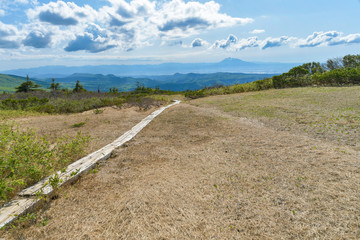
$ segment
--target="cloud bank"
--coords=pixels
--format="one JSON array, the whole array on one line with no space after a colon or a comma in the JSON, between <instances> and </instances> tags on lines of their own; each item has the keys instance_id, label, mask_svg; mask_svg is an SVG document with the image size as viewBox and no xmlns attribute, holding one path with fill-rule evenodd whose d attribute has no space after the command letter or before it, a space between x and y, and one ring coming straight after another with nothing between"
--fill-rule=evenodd
<instances>
[{"instance_id":1,"label":"cloud bank","mask_svg":"<svg viewBox=\"0 0 360 240\"><path fill-rule=\"evenodd\" d=\"M14 5L18 6L22 5L30 7L26 12L27 21L16 26L0 22L0 48L7 49L36 48L34 49L53 48L62 49L66 52L72 52L83 51L91 53L97 53L112 49L116 49L124 51L129 51L161 42L174 47L183 47L217 49L228 51L241 51L246 49L255 48L265 51L272 48L285 46L299 48L306 48L356 44L360 44L360 33L354 33L346 35L338 31L315 32L303 38L289 36L271 37L260 39L258 35L268 33L263 29L254 29L241 38L233 34L229 34L227 38L218 40L210 44L206 40L198 38L199 34L218 28L238 27L252 23L255 19L234 17L221 12L221 5L214 1L203 2L179 0L164 0L160 1L146 0L103 0L108 3L96 10L88 5L80 5L73 1L58 0L40 4L37 0L27 0L5 1L0 0L0 16L6 15L6 6ZM189 43L185 39L195 39Z\"/></svg>"},{"instance_id":2,"label":"cloud bank","mask_svg":"<svg viewBox=\"0 0 360 240\"><path fill-rule=\"evenodd\" d=\"M95 53L114 48L118 48L126 51L153 44L154 39L168 42L192 36L212 29L244 25L254 21L250 18L236 18L220 12L220 5L213 1L203 3L180 0L157 1L143 0L108 0L109 5L96 10L88 5L80 6L73 2L59 1L38 5L27 11L27 15L31 26L40 29L47 29L46 33L39 31L24 31L25 39L21 42L26 46L31 46L37 48L59 45L63 45L64 50L69 52L84 51ZM25 26L24 29L33 29Z\"/></svg>"},{"instance_id":3,"label":"cloud bank","mask_svg":"<svg viewBox=\"0 0 360 240\"><path fill-rule=\"evenodd\" d=\"M263 40L260 40L256 37L244 38L240 39L233 34L230 34L227 39L219 40L215 41L211 48L212 49L223 49L229 51L240 51L249 48L260 47L261 50L265 50L269 48L280 47L285 46L289 46L297 48L306 48L319 47L340 45L359 44L360 42L360 33L345 35L343 33L335 31L329 31L327 32L315 32L305 38L299 38L288 36L282 36L277 38L269 37Z\"/></svg>"}]
</instances>

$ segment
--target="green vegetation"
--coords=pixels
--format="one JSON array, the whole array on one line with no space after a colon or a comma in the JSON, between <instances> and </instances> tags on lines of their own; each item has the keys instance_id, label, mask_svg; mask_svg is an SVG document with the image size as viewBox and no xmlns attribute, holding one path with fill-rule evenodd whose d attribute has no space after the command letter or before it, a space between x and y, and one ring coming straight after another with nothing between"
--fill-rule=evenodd
<instances>
[{"instance_id":1,"label":"green vegetation","mask_svg":"<svg viewBox=\"0 0 360 240\"><path fill-rule=\"evenodd\" d=\"M159 96L166 94L167 95L175 94L174 92L148 88L139 85L135 91L125 93L113 92L109 93L87 92L83 90L82 86L78 83L78 87L73 90L75 91L61 90L62 91L56 90L50 92L40 91L34 91L25 93L5 94L0 95L0 112L3 111L17 110L31 112L55 114L62 113L76 113L108 106L116 106L121 107L125 104L128 106L137 106L142 109L145 109L153 105L158 105L160 101Z\"/></svg>"},{"instance_id":2,"label":"green vegetation","mask_svg":"<svg viewBox=\"0 0 360 240\"><path fill-rule=\"evenodd\" d=\"M272 78L267 78L267 79L255 81L250 83L232 85L230 86L212 87L208 87L200 90L192 91L187 91L185 94L186 97L193 99L209 96L214 95L220 95L238 93L265 90L274 88Z\"/></svg>"},{"instance_id":3,"label":"green vegetation","mask_svg":"<svg viewBox=\"0 0 360 240\"><path fill-rule=\"evenodd\" d=\"M60 90L60 84L55 82L55 80L56 79L52 78L52 82L49 88L51 91L56 91Z\"/></svg>"},{"instance_id":4,"label":"green vegetation","mask_svg":"<svg viewBox=\"0 0 360 240\"><path fill-rule=\"evenodd\" d=\"M213 87L195 91L190 91L186 92L185 96L193 99L213 95L217 95L264 90L275 88L277 89L284 88L302 87L311 86L339 86L360 85L360 55L347 55L341 59L337 58L328 60L326 64L322 65L316 62L308 63L292 68L289 72L262 80L260 80L249 83L230 86Z\"/></svg>"},{"instance_id":5,"label":"green vegetation","mask_svg":"<svg viewBox=\"0 0 360 240\"><path fill-rule=\"evenodd\" d=\"M79 128L85 125L87 123L85 122L82 122L74 124L71 126L74 128Z\"/></svg>"},{"instance_id":6,"label":"green vegetation","mask_svg":"<svg viewBox=\"0 0 360 240\"><path fill-rule=\"evenodd\" d=\"M33 184L54 172L67 166L72 161L80 157L83 152L84 148L89 140L89 137L83 135L79 132L75 138L65 137L56 139L55 143L50 143L45 137L39 138L32 130L21 131L15 126L9 123L3 122L0 126L0 193L1 203L11 197L17 192L22 189Z\"/></svg>"},{"instance_id":7,"label":"green vegetation","mask_svg":"<svg viewBox=\"0 0 360 240\"><path fill-rule=\"evenodd\" d=\"M16 92L29 92L37 90L40 86L41 85L36 84L32 81L29 80L29 76L27 74L26 81L21 84L17 87L16 88Z\"/></svg>"},{"instance_id":8,"label":"green vegetation","mask_svg":"<svg viewBox=\"0 0 360 240\"><path fill-rule=\"evenodd\" d=\"M81 85L79 80L77 80L75 86L73 90L73 92L77 93L82 92L86 92L86 91L82 85Z\"/></svg>"}]
</instances>

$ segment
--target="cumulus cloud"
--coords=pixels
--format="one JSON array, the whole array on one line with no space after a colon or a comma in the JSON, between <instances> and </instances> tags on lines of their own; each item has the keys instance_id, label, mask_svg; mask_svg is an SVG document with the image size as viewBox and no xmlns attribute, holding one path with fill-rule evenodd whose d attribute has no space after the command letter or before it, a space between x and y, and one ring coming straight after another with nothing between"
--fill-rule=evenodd
<instances>
[{"instance_id":1,"label":"cumulus cloud","mask_svg":"<svg viewBox=\"0 0 360 240\"><path fill-rule=\"evenodd\" d=\"M189 37L211 29L249 24L255 20L248 18L236 18L220 12L220 5L214 1L202 3L196 1L174 0L159 1L145 0L108 0L108 4L96 10L88 5L80 6L74 1L67 1L63 0L53 1L39 5L37 0L16 0L19 2L32 4L32 8L26 11L30 23L23 24L22 41L23 45L38 48L43 48L51 46L65 46L64 51L78 51L99 52L115 47L127 51L141 47L151 45L154 39L169 43L179 42L181 38ZM203 39L192 42L192 47L198 47L208 44Z\"/></svg>"},{"instance_id":2,"label":"cumulus cloud","mask_svg":"<svg viewBox=\"0 0 360 240\"><path fill-rule=\"evenodd\" d=\"M64 49L65 51L70 52L84 50L93 53L101 52L115 47L117 45L108 40L110 39L109 34L106 30L102 29L98 26L94 24L92 24L87 28L85 32L81 35L76 36L76 39L72 40L68 44Z\"/></svg>"},{"instance_id":3,"label":"cumulus cloud","mask_svg":"<svg viewBox=\"0 0 360 240\"><path fill-rule=\"evenodd\" d=\"M178 36L180 37L189 36L200 31L222 27L227 27L237 25L244 25L253 22L254 20L250 18L236 18L220 13L220 5L213 1L207 2L203 4L198 2L185 2L182 0L173 0L165 3L155 14L153 20L157 24L159 32L166 36Z\"/></svg>"},{"instance_id":4,"label":"cumulus cloud","mask_svg":"<svg viewBox=\"0 0 360 240\"><path fill-rule=\"evenodd\" d=\"M30 19L37 19L42 22L49 23L53 25L62 26L71 26L76 25L82 22L94 21L96 17L96 11L88 5L81 7L72 2L56 1L58 2L51 2L37 7L33 9L28 10L28 15Z\"/></svg>"},{"instance_id":5,"label":"cumulus cloud","mask_svg":"<svg viewBox=\"0 0 360 240\"><path fill-rule=\"evenodd\" d=\"M212 46L211 48L215 49L218 48L227 50L232 51L238 51L246 49L246 48L257 47L259 46L258 38L256 37L252 37L241 39L239 40L235 35L231 34L230 34L227 39L221 40L216 41Z\"/></svg>"},{"instance_id":6,"label":"cumulus cloud","mask_svg":"<svg viewBox=\"0 0 360 240\"><path fill-rule=\"evenodd\" d=\"M279 47L288 44L288 42L294 38L286 36L284 36L277 38L273 38L269 37L262 41L260 45L263 50L268 48Z\"/></svg>"},{"instance_id":7,"label":"cumulus cloud","mask_svg":"<svg viewBox=\"0 0 360 240\"><path fill-rule=\"evenodd\" d=\"M0 48L9 49L19 48L20 46L18 39L18 31L17 27L13 26L14 25L5 24L1 22L0 23Z\"/></svg>"},{"instance_id":8,"label":"cumulus cloud","mask_svg":"<svg viewBox=\"0 0 360 240\"><path fill-rule=\"evenodd\" d=\"M44 48L49 47L49 46L51 42L51 34L48 33L46 34L40 31L31 31L23 41L22 43L26 46L30 46L36 48Z\"/></svg>"},{"instance_id":9,"label":"cumulus cloud","mask_svg":"<svg viewBox=\"0 0 360 240\"><path fill-rule=\"evenodd\" d=\"M339 32L333 31L329 31L327 32L315 32L309 36L305 39L301 39L299 40L297 45L302 48L305 47L314 47L322 45L326 45L332 40L340 36L341 35Z\"/></svg>"},{"instance_id":10,"label":"cumulus cloud","mask_svg":"<svg viewBox=\"0 0 360 240\"><path fill-rule=\"evenodd\" d=\"M326 32L315 32L306 38L304 39L299 39L297 44L295 45L302 48L305 47L330 46L339 45L344 45L360 43L360 34L358 33L346 35L344 37L344 34L340 32L334 31L330 31Z\"/></svg>"},{"instance_id":11,"label":"cumulus cloud","mask_svg":"<svg viewBox=\"0 0 360 240\"><path fill-rule=\"evenodd\" d=\"M302 39L294 37L288 36L282 36L277 38L269 37L263 40L260 40L256 37L254 37L239 39L234 35L230 34L228 38L226 39L216 41L211 47L211 49L222 49L230 51L239 51L248 48L255 47L259 47L263 50L270 48L279 47L289 45L292 47L298 47L303 48L307 47L330 46L339 45L360 44L360 33L345 35L344 37L343 33L333 31L329 31L327 32L315 32L307 37Z\"/></svg>"},{"instance_id":12,"label":"cumulus cloud","mask_svg":"<svg viewBox=\"0 0 360 240\"><path fill-rule=\"evenodd\" d=\"M77 25L78 23L78 22L75 18L71 17L64 17L59 14L48 11L44 11L39 13L39 18L41 21L50 23L54 25L62 25L66 26L71 25Z\"/></svg>"},{"instance_id":13,"label":"cumulus cloud","mask_svg":"<svg viewBox=\"0 0 360 240\"><path fill-rule=\"evenodd\" d=\"M360 34L358 33L356 34L350 34L346 36L342 36L331 40L329 43L329 45L334 45L349 44L360 43Z\"/></svg>"},{"instance_id":14,"label":"cumulus cloud","mask_svg":"<svg viewBox=\"0 0 360 240\"><path fill-rule=\"evenodd\" d=\"M207 46L208 44L208 42L202 39L198 38L197 38L193 40L190 45L192 48Z\"/></svg>"},{"instance_id":15,"label":"cumulus cloud","mask_svg":"<svg viewBox=\"0 0 360 240\"><path fill-rule=\"evenodd\" d=\"M254 34L258 34L265 33L265 30L261 29L254 29L254 30L249 32L249 33Z\"/></svg>"}]
</instances>

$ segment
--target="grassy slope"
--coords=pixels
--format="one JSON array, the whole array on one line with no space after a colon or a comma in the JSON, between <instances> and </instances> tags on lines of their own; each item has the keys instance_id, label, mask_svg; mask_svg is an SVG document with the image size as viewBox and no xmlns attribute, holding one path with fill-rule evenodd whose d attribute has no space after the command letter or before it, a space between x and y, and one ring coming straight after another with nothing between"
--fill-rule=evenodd
<instances>
[{"instance_id":1,"label":"grassy slope","mask_svg":"<svg viewBox=\"0 0 360 240\"><path fill-rule=\"evenodd\" d=\"M335 87L313 88L297 88L289 89L271 90L222 96L216 96L192 101L193 104L211 106L231 114L235 116L256 118L263 122L273 126L280 130L294 130L302 132L318 138L325 138L344 143L348 145L360 147L360 87Z\"/></svg>"},{"instance_id":2,"label":"grassy slope","mask_svg":"<svg viewBox=\"0 0 360 240\"><path fill-rule=\"evenodd\" d=\"M27 78L13 75L10 75L0 74L0 91L13 92L15 92L15 88L17 87L26 80L26 79ZM30 79L32 81L42 86L48 87L46 86L50 85L44 82Z\"/></svg>"},{"instance_id":3,"label":"grassy slope","mask_svg":"<svg viewBox=\"0 0 360 240\"><path fill-rule=\"evenodd\" d=\"M13 92L15 91L15 87L19 86L20 84L26 80L26 78L16 76L0 74L0 91Z\"/></svg>"}]
</instances>

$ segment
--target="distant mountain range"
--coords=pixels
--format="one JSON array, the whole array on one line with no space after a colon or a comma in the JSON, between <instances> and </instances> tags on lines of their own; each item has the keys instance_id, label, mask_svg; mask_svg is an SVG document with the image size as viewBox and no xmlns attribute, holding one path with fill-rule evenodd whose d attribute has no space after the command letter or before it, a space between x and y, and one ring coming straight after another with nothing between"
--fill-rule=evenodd
<instances>
[{"instance_id":1,"label":"distant mountain range","mask_svg":"<svg viewBox=\"0 0 360 240\"><path fill-rule=\"evenodd\" d=\"M61 78L56 78L56 82L60 84L61 88L66 88L70 89L74 88L76 82L78 79L85 89L92 91L96 91L99 89L104 92L108 92L110 88L116 87L121 91L129 91L135 89L138 83L145 86L154 88L158 87L163 90L182 91L199 89L216 85L230 85L249 82L273 76L273 74L254 74L232 73L195 74L197 73L182 74L178 73L173 75L151 76L146 78L142 77L135 78L133 77L121 77L110 74L106 75L100 74L76 73L69 76ZM16 76L4 75L0 74L0 91L8 91L13 92L17 86L18 86L27 79ZM45 88L49 87L51 82L51 78L43 79L34 79L30 79Z\"/></svg>"},{"instance_id":2,"label":"distant mountain range","mask_svg":"<svg viewBox=\"0 0 360 240\"><path fill-rule=\"evenodd\" d=\"M73 89L77 80L79 80L86 90L95 91L99 89L105 92L109 91L109 88L115 87L122 91L129 91L135 89L137 84L138 83L147 87L155 88L158 87L163 90L182 91L199 89L216 85L230 85L249 82L273 76L272 74L253 74L231 73L198 74L193 73L187 74L179 74L148 77L146 78L138 77L140 78L128 77L120 77L113 75L91 74L81 74L77 73L64 78L57 78L56 81L63 87ZM44 79L48 84L51 82L51 79Z\"/></svg>"},{"instance_id":3,"label":"distant mountain range","mask_svg":"<svg viewBox=\"0 0 360 240\"><path fill-rule=\"evenodd\" d=\"M110 65L88 66L75 66L71 67L67 66L46 66L34 68L8 70L6 71L2 71L3 74L10 74L24 77L28 75L32 78L62 78L76 73L97 74L101 74L106 75L110 74L118 76L135 77L143 77L165 75L172 75L176 73L186 74L189 73L198 73L205 74L222 72L235 73L259 73L274 74L286 72L293 67L301 64L298 63L258 63L248 62L233 58L227 58L222 61L215 63L168 63L158 64L136 65Z\"/></svg>"}]
</instances>

